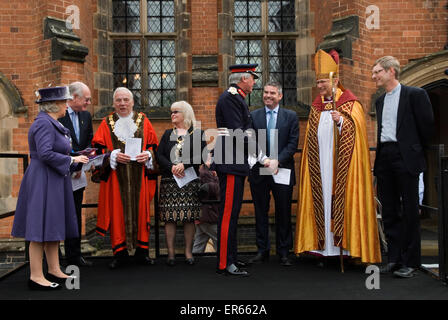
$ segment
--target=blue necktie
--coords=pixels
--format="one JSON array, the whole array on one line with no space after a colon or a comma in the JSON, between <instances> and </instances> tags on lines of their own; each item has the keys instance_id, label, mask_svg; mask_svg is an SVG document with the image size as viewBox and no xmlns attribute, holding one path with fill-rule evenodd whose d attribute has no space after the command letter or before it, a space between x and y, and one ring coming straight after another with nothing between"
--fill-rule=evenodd
<instances>
[{"instance_id":1,"label":"blue necktie","mask_svg":"<svg viewBox=\"0 0 448 320\"><path fill-rule=\"evenodd\" d=\"M267 127L267 154L270 155L270 150L273 150L274 144L274 138L273 133L274 133L273 129L275 129L275 126L274 111L270 110L266 112L269 114L269 119Z\"/></svg>"},{"instance_id":2,"label":"blue necktie","mask_svg":"<svg viewBox=\"0 0 448 320\"><path fill-rule=\"evenodd\" d=\"M79 141L79 134L80 136L79 127L79 123L78 116L76 112L72 112L71 114L71 118L73 126L78 143Z\"/></svg>"}]
</instances>

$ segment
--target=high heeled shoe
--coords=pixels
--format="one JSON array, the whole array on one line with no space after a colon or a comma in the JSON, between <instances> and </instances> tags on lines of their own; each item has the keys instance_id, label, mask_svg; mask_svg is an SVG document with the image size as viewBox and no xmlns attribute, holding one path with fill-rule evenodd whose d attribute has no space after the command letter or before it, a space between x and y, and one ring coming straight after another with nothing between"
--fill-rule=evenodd
<instances>
[{"instance_id":1,"label":"high heeled shoe","mask_svg":"<svg viewBox=\"0 0 448 320\"><path fill-rule=\"evenodd\" d=\"M28 282L28 287L30 290L37 291L35 290L42 291L49 291L61 289L62 287L60 284L53 282L48 286L45 286L33 281L34 280L29 279Z\"/></svg>"},{"instance_id":2,"label":"high heeled shoe","mask_svg":"<svg viewBox=\"0 0 448 320\"><path fill-rule=\"evenodd\" d=\"M193 265L195 264L195 260L193 256L192 258L187 258L185 259L185 263L188 265Z\"/></svg>"}]
</instances>

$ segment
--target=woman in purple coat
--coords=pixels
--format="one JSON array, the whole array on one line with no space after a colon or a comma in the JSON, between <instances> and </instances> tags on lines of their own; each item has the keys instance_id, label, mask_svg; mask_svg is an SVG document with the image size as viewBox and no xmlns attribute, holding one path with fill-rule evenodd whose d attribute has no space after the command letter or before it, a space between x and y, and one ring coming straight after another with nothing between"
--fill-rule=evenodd
<instances>
[{"instance_id":1,"label":"woman in purple coat","mask_svg":"<svg viewBox=\"0 0 448 320\"><path fill-rule=\"evenodd\" d=\"M74 169L76 163L88 163L88 158L84 156L71 157L70 132L56 120L65 115L66 109L66 100L71 98L66 87L53 87L38 90L41 98L37 101L40 111L29 130L28 139L31 161L25 173L20 188L12 232L12 236L24 238L30 242L29 252L30 266L31 271L28 285L30 289L49 290L61 288L61 285L69 276L61 271L58 253L59 241L79 236L69 169ZM48 274L44 276L42 268L43 252L48 262Z\"/></svg>"}]
</instances>

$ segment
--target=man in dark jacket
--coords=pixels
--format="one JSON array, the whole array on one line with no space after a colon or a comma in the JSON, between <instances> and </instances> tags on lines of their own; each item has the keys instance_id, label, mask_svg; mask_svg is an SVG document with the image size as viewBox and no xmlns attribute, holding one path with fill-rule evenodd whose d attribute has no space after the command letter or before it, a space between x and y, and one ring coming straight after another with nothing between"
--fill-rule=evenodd
<instances>
[{"instance_id":1,"label":"man in dark jacket","mask_svg":"<svg viewBox=\"0 0 448 320\"><path fill-rule=\"evenodd\" d=\"M382 215L386 237L388 241L388 264L380 268L383 273L393 272L397 277L411 278L421 262L421 249L418 195L418 188L419 174L426 169L423 147L429 143L434 125L433 112L429 97L424 89L401 85L399 81L400 64L396 58L389 56L385 56L376 61L372 70L372 79L376 82L377 86L385 89L386 93L377 99L376 103L377 125L377 147L374 172L377 178L378 196L383 208Z\"/></svg>"},{"instance_id":2,"label":"man in dark jacket","mask_svg":"<svg viewBox=\"0 0 448 320\"><path fill-rule=\"evenodd\" d=\"M67 100L68 107L65 116L58 120L70 131L72 147L72 153L76 154L77 152L90 147L93 136L92 121L90 113L86 111L87 106L91 104L91 93L87 85L81 82L75 82L69 85L69 91L74 100ZM72 182L75 205L78 222L79 234L81 235L82 224L82 209L83 195L87 181L84 172L79 171L72 174ZM85 259L81 254L81 236L79 238L70 239L66 239L64 243L65 247L65 255L68 263L80 266L92 266L92 262Z\"/></svg>"},{"instance_id":3,"label":"man in dark jacket","mask_svg":"<svg viewBox=\"0 0 448 320\"><path fill-rule=\"evenodd\" d=\"M288 258L289 251L292 247L291 205L293 188L295 184L294 161L294 155L296 151L299 137L299 126L296 112L278 106L282 98L282 88L279 83L271 82L265 85L263 91L263 100L265 107L254 110L251 114L253 126L257 133L257 140L261 146L266 145L265 154L272 158L276 158L279 163L279 168L290 170L289 184L275 183L273 175L263 174L261 170L264 169L261 164L256 164L252 169L249 178L252 197L254 203L256 222L256 238L258 253L248 262L256 263L268 260L270 251L269 224L270 192L272 192L275 202L276 251L282 265L287 266L292 265ZM264 138L261 134L262 130L266 130L267 144L263 143Z\"/></svg>"},{"instance_id":4,"label":"man in dark jacket","mask_svg":"<svg viewBox=\"0 0 448 320\"><path fill-rule=\"evenodd\" d=\"M248 272L239 268L245 265L237 259L237 222L243 199L245 177L249 175L250 167L248 162L249 146L253 141L246 132L252 128L252 122L248 106L244 99L246 95L251 93L255 82L258 77L255 72L256 64L242 64L229 67L231 74L229 78L230 87L219 97L216 107L216 122L219 134L215 145L214 158L215 166L220 182L220 199L218 229L218 264L217 269L218 273L240 276L249 276Z\"/></svg>"}]
</instances>

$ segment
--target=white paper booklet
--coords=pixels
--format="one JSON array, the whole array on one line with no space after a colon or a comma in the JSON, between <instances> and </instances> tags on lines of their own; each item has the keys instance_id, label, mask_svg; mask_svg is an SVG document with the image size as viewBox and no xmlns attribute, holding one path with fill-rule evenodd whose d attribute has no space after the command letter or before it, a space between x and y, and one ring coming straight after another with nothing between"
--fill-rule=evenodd
<instances>
[{"instance_id":1,"label":"white paper booklet","mask_svg":"<svg viewBox=\"0 0 448 320\"><path fill-rule=\"evenodd\" d=\"M127 138L126 141L125 150L125 154L129 155L130 156L132 161L134 161L136 160L136 156L140 154L142 149L141 150L142 139L140 138Z\"/></svg>"},{"instance_id":2,"label":"white paper booklet","mask_svg":"<svg viewBox=\"0 0 448 320\"><path fill-rule=\"evenodd\" d=\"M180 189L181 188L186 185L190 182L196 179L198 179L198 177L193 167L190 167L184 170L185 177L179 178L173 175L174 178L177 183Z\"/></svg>"},{"instance_id":3,"label":"white paper booklet","mask_svg":"<svg viewBox=\"0 0 448 320\"><path fill-rule=\"evenodd\" d=\"M273 175L274 182L278 184L289 185L290 183L291 169L279 168L278 171L279 172L275 175Z\"/></svg>"}]
</instances>

